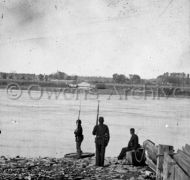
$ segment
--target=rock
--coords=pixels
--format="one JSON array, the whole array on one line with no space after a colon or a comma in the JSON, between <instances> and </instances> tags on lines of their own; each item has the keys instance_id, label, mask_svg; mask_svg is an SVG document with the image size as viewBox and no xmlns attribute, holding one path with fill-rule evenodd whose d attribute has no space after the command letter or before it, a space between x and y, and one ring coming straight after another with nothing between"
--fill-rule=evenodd
<instances>
[{"instance_id":1,"label":"rock","mask_svg":"<svg viewBox=\"0 0 190 180\"><path fill-rule=\"evenodd\" d=\"M103 168L104 167L100 167L96 168L97 171L101 171Z\"/></svg>"},{"instance_id":2,"label":"rock","mask_svg":"<svg viewBox=\"0 0 190 180\"><path fill-rule=\"evenodd\" d=\"M139 180L143 180L145 179L141 176L140 176L136 179Z\"/></svg>"},{"instance_id":3,"label":"rock","mask_svg":"<svg viewBox=\"0 0 190 180\"><path fill-rule=\"evenodd\" d=\"M113 174L112 179L116 179L120 178L120 175L114 175Z\"/></svg>"},{"instance_id":4,"label":"rock","mask_svg":"<svg viewBox=\"0 0 190 180\"><path fill-rule=\"evenodd\" d=\"M80 180L84 178L80 176L79 176L78 177L74 177L74 180Z\"/></svg>"},{"instance_id":5,"label":"rock","mask_svg":"<svg viewBox=\"0 0 190 180\"><path fill-rule=\"evenodd\" d=\"M113 171L116 171L114 172L121 173L126 173L128 171L121 169L117 169Z\"/></svg>"},{"instance_id":6,"label":"rock","mask_svg":"<svg viewBox=\"0 0 190 180\"><path fill-rule=\"evenodd\" d=\"M149 176L153 175L153 172L149 171L145 171L145 176Z\"/></svg>"},{"instance_id":7,"label":"rock","mask_svg":"<svg viewBox=\"0 0 190 180\"><path fill-rule=\"evenodd\" d=\"M135 178L133 177L131 177L130 180L135 180Z\"/></svg>"}]
</instances>

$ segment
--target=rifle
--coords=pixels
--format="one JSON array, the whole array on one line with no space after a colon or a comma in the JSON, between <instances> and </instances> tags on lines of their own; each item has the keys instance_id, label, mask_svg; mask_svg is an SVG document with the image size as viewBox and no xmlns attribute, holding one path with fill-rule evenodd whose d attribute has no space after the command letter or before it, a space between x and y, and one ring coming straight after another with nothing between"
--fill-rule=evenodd
<instances>
[{"instance_id":1,"label":"rifle","mask_svg":"<svg viewBox=\"0 0 190 180\"><path fill-rule=\"evenodd\" d=\"M98 125L99 112L99 99L98 101L97 114L96 125Z\"/></svg>"},{"instance_id":2,"label":"rifle","mask_svg":"<svg viewBox=\"0 0 190 180\"><path fill-rule=\"evenodd\" d=\"M78 121L80 119L81 107L81 102L80 100L79 110L78 117Z\"/></svg>"}]
</instances>

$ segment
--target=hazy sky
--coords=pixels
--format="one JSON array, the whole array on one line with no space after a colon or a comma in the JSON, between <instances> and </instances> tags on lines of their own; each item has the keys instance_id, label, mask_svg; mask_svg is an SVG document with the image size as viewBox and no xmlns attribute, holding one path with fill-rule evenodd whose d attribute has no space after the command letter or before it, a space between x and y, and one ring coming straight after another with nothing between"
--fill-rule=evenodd
<instances>
[{"instance_id":1,"label":"hazy sky","mask_svg":"<svg viewBox=\"0 0 190 180\"><path fill-rule=\"evenodd\" d=\"M58 70L63 71L69 74L110 76L114 73L122 73L126 75L133 73L141 75L144 79L154 77L165 72L183 72L190 73L190 0L0 0L0 71L7 72L44 73L52 73Z\"/></svg>"}]
</instances>

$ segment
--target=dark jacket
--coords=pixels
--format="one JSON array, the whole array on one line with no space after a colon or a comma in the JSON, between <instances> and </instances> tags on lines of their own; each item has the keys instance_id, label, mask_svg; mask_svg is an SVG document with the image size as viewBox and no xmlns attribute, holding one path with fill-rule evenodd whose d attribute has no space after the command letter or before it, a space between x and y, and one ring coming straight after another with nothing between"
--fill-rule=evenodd
<instances>
[{"instance_id":1,"label":"dark jacket","mask_svg":"<svg viewBox=\"0 0 190 180\"><path fill-rule=\"evenodd\" d=\"M83 130L81 125L79 125L74 132L76 139L76 141L82 141L83 139Z\"/></svg>"},{"instance_id":2,"label":"dark jacket","mask_svg":"<svg viewBox=\"0 0 190 180\"><path fill-rule=\"evenodd\" d=\"M95 135L96 135L96 137L95 142L98 143L103 143L106 147L108 143L110 138L109 129L107 125L103 124L98 124L100 125L96 125L93 130L92 134Z\"/></svg>"},{"instance_id":3,"label":"dark jacket","mask_svg":"<svg viewBox=\"0 0 190 180\"><path fill-rule=\"evenodd\" d=\"M135 134L134 133L131 137L131 138L128 144L128 147L135 150L139 147L138 136Z\"/></svg>"}]
</instances>

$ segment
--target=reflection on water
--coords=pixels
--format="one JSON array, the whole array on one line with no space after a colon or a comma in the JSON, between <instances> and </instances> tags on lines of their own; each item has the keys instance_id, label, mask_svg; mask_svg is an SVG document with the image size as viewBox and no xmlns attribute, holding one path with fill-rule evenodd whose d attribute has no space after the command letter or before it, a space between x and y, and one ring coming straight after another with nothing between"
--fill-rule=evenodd
<instances>
[{"instance_id":1,"label":"reflection on water","mask_svg":"<svg viewBox=\"0 0 190 180\"><path fill-rule=\"evenodd\" d=\"M75 122L78 116L79 101L75 100L65 100L64 98L54 99L55 98L49 99L44 95L41 100L31 100L25 91L19 100L12 100L8 98L5 90L0 90L0 126L2 133L0 136L0 155L5 155L14 156L18 155L25 156L54 156L61 157L66 153L75 151L75 140L73 132L75 128ZM141 145L144 140L149 139L157 143L164 144L170 144L175 146L175 148L179 148L186 143L189 143L190 117L190 110L189 112L190 103L190 99L174 99L174 98L155 100L150 99L146 100L140 99L139 100L132 97L128 97L128 100L118 100L118 97L114 97L107 101L106 95L102 95L102 99L100 105L100 114L105 117L105 123L109 126L111 137L107 150L107 156L117 156L122 146L126 146L130 137L129 132L129 128L134 127L139 137ZM96 120L97 100L82 100L82 107L81 116L84 133L84 140L82 145L83 151L94 151L94 138L92 135L92 130Z\"/></svg>"}]
</instances>

